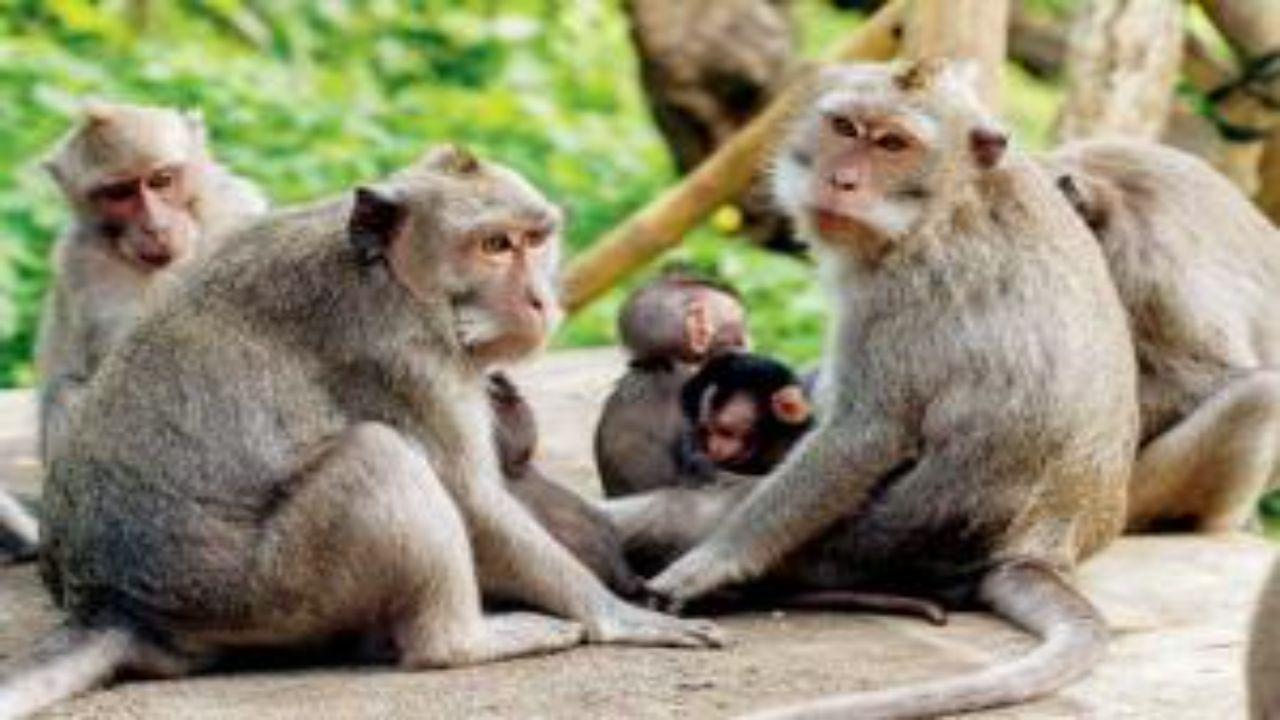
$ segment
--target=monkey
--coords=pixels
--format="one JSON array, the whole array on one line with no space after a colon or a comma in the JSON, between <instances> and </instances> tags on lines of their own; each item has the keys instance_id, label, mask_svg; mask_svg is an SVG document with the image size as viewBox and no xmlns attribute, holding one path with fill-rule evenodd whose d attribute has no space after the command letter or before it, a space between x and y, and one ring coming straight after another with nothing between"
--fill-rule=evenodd
<instances>
[{"instance_id":1,"label":"monkey","mask_svg":"<svg viewBox=\"0 0 1280 720\"><path fill-rule=\"evenodd\" d=\"M709 357L731 350L745 350L750 346L744 308L735 290L677 267L669 268L628 296L618 316L619 338L630 355L628 369L606 401L594 437L594 453L605 496L614 497L672 484L697 485L715 481L715 467L703 456L688 452L683 443L691 431L681 409L681 389Z\"/></svg>"},{"instance_id":2,"label":"monkey","mask_svg":"<svg viewBox=\"0 0 1280 720\"><path fill-rule=\"evenodd\" d=\"M1248 703L1251 720L1275 720L1280 717L1280 564L1273 569L1263 589L1257 609L1253 618L1247 665Z\"/></svg>"},{"instance_id":3,"label":"monkey","mask_svg":"<svg viewBox=\"0 0 1280 720\"><path fill-rule=\"evenodd\" d=\"M541 349L561 314L553 293L562 213L513 170L448 145L384 179L309 206L269 214L231 237L148 312L105 360L72 417L68 442L54 448L46 478L40 575L68 621L43 650L0 678L0 717L25 714L121 673L175 678L246 650L300 647L343 633L385 640L404 669L455 667L565 649L586 642L693 647L720 646L724 636L710 621L680 619L625 603L553 540L504 486L495 450L485 374ZM481 599L519 602L548 613L482 614Z\"/></svg>"},{"instance_id":4,"label":"monkey","mask_svg":"<svg viewBox=\"0 0 1280 720\"><path fill-rule=\"evenodd\" d=\"M38 522L26 508L14 497L0 488L0 562L22 562L35 559L39 539Z\"/></svg>"},{"instance_id":5,"label":"monkey","mask_svg":"<svg viewBox=\"0 0 1280 720\"><path fill-rule=\"evenodd\" d=\"M1235 530L1255 517L1259 495L1275 484L1280 465L1280 318L1280 232L1235 186L1200 159L1173 148L1131 139L1107 139L1069 143L1042 159L1063 193L1094 232L1129 316L1137 353L1141 426L1139 452L1129 492L1129 529L1134 531L1195 530L1211 532Z\"/></svg>"},{"instance_id":6,"label":"monkey","mask_svg":"<svg viewBox=\"0 0 1280 720\"><path fill-rule=\"evenodd\" d=\"M146 303L192 262L207 255L231 229L266 211L266 198L251 182L228 171L211 156L204 121L198 113L167 108L93 102L86 106L83 117L57 144L43 165L60 189L73 216L71 225L55 244L53 252L54 284L47 296L37 346L37 366L40 378L40 457L48 459L51 448L64 440L69 416L84 387L108 353L132 327Z\"/></svg>"},{"instance_id":7,"label":"monkey","mask_svg":"<svg viewBox=\"0 0 1280 720\"><path fill-rule=\"evenodd\" d=\"M517 387L505 373L497 371L488 376L488 397L494 413L494 431L498 457L508 489L558 541L617 594L625 598L641 598L644 594L643 581L628 563L617 530L607 516L573 491L547 478L533 460L538 440L536 422L531 408Z\"/></svg>"},{"instance_id":8,"label":"monkey","mask_svg":"<svg viewBox=\"0 0 1280 720\"><path fill-rule=\"evenodd\" d=\"M745 475L762 475L776 466L811 425L812 413L801 379L787 365L766 356L748 353L729 352L710 359L681 389L681 403L686 423L689 427L688 442L695 452L703 453L719 469Z\"/></svg>"},{"instance_id":9,"label":"monkey","mask_svg":"<svg viewBox=\"0 0 1280 720\"><path fill-rule=\"evenodd\" d=\"M649 590L676 608L721 587L758 580L815 589L856 588L925 595L953 607L984 607L1044 641L1025 658L975 673L907 687L818 699L761 717L929 717L1023 702L1053 692L1088 672L1104 654L1109 636L1104 618L1067 579L1075 565L1105 548L1122 530L1138 432L1137 371L1126 316L1099 246L1043 168L1009 143L1008 135L980 102L966 66L926 60L906 65L853 65L828 69L818 76L775 157L776 200L814 247L833 315L820 374L817 424L773 472L747 486L668 489L605 506L626 538L656 519L678 528L693 546L649 583ZM682 505L662 502L683 491Z\"/></svg>"}]
</instances>

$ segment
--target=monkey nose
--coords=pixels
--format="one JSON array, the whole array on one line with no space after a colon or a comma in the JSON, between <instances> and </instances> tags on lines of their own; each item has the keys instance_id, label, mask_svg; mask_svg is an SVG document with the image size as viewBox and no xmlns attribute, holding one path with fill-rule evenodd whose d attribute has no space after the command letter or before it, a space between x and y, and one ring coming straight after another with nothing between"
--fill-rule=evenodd
<instances>
[{"instance_id":1,"label":"monkey nose","mask_svg":"<svg viewBox=\"0 0 1280 720\"><path fill-rule=\"evenodd\" d=\"M856 174L838 170L829 175L829 184L836 190L842 192L852 192L858 189L859 183Z\"/></svg>"}]
</instances>

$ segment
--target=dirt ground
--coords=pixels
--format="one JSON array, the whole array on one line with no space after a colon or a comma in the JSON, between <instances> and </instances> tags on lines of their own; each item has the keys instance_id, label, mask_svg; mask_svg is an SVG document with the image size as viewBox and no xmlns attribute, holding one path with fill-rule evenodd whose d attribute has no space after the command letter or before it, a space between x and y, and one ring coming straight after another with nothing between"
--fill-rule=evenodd
<instances>
[{"instance_id":1,"label":"dirt ground","mask_svg":"<svg viewBox=\"0 0 1280 720\"><path fill-rule=\"evenodd\" d=\"M958 615L943 629L912 619L810 612L776 612L724 618L734 644L721 652L587 647L555 655L469 669L412 674L385 668L338 667L247 672L174 681L125 684L60 705L41 718L407 718L720 718L828 692L875 688L951 674L1025 652L1032 640L978 613ZM1243 717L1242 659L1248 615L1273 549L1258 538L1242 536L1127 538L1082 569L1081 582L1113 625L1114 639L1108 660L1087 679L1050 700L974 717L1196 720ZM614 351L559 352L517 374L539 413L544 441L541 460L550 473L583 492L597 493L589 448L598 406L622 366ZM0 570L0 661L19 652L56 622L30 566ZM33 408L29 393L0 394L0 483L33 500L38 494L38 469L32 455Z\"/></svg>"}]
</instances>

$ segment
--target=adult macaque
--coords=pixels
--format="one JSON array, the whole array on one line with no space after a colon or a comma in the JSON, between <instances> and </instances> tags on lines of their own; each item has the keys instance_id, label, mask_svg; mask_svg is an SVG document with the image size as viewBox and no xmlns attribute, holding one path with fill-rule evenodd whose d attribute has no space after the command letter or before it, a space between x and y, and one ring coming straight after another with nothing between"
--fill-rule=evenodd
<instances>
[{"instance_id":1,"label":"adult macaque","mask_svg":"<svg viewBox=\"0 0 1280 720\"><path fill-rule=\"evenodd\" d=\"M40 446L43 459L65 438L68 416L83 388L107 354L134 325L145 302L179 269L208 253L227 230L266 210L266 201L253 185L223 168L210 156L203 122L199 115L165 108L95 103L87 108L83 118L59 143L44 165L62 191L73 215L72 225L54 246L54 284L44 311L37 361L42 383L40 394Z\"/></svg>"},{"instance_id":2,"label":"adult macaque","mask_svg":"<svg viewBox=\"0 0 1280 720\"><path fill-rule=\"evenodd\" d=\"M0 488L0 561L6 560L15 562L34 559L39 539L38 524L34 516L11 495Z\"/></svg>"},{"instance_id":3,"label":"adult macaque","mask_svg":"<svg viewBox=\"0 0 1280 720\"><path fill-rule=\"evenodd\" d=\"M812 411L800 378L786 365L765 356L735 352L722 354L708 361L683 387L681 400L685 418L690 427L690 441L695 452L703 453L719 469L746 475L760 475L768 472L781 461L812 424Z\"/></svg>"},{"instance_id":4,"label":"adult macaque","mask_svg":"<svg viewBox=\"0 0 1280 720\"><path fill-rule=\"evenodd\" d=\"M1199 159L1168 147L1132 140L1103 140L1069 144L1044 159L1061 189L1094 231L1128 313L1137 349L1142 427L1139 453L1129 497L1129 526L1136 530L1169 529L1232 530L1253 518L1260 493L1275 483L1280 465L1280 276L1280 233L1235 186Z\"/></svg>"},{"instance_id":5,"label":"adult macaque","mask_svg":"<svg viewBox=\"0 0 1280 720\"><path fill-rule=\"evenodd\" d=\"M1261 595L1260 602L1253 621L1247 668L1250 716L1250 720L1280 720L1280 565L1273 571Z\"/></svg>"},{"instance_id":6,"label":"adult macaque","mask_svg":"<svg viewBox=\"0 0 1280 720\"><path fill-rule=\"evenodd\" d=\"M595 455L605 496L614 497L672 485L699 485L715 480L715 468L710 462L682 447L691 430L682 412L681 393L685 383L709 357L728 351L747 348L748 342L744 307L735 292L729 288L679 269L667 271L631 295L619 314L619 335L630 356L629 366L605 404L595 437Z\"/></svg>"},{"instance_id":7,"label":"adult macaque","mask_svg":"<svg viewBox=\"0 0 1280 720\"><path fill-rule=\"evenodd\" d=\"M453 667L566 648L582 641L699 647L720 643L714 624L681 620L625 604L559 545L505 488L494 446L485 375L494 365L525 357L541 346L558 313L551 286L558 253L559 212L517 174L457 149L441 149L388 179L328 202L273 215L239 233L154 308L105 361L72 421L72 441L54 448L46 484L42 576L70 622L50 640L53 648L0 679L0 717L27 713L124 671L149 676L179 676L245 648L294 647L354 634L388 643L404 668ZM525 603L570 620L528 613L485 617L481 595Z\"/></svg>"},{"instance_id":8,"label":"adult macaque","mask_svg":"<svg viewBox=\"0 0 1280 720\"><path fill-rule=\"evenodd\" d=\"M816 246L824 278L831 290L835 324L825 354L818 423L780 466L738 503L731 493L701 492L709 536L649 583L652 591L678 605L721 587L762 577L810 588L878 588L983 606L1045 640L1028 657L976 673L902 688L822 699L769 715L776 718L927 717L1022 702L1051 692L1088 672L1107 648L1106 622L1066 578L1076 563L1105 547L1121 531L1138 427L1134 358L1124 312L1097 244L1042 168L1012 150L959 69L925 61L906 68L854 65L823 74L778 157L775 178L779 203Z\"/></svg>"},{"instance_id":9,"label":"adult macaque","mask_svg":"<svg viewBox=\"0 0 1280 720\"><path fill-rule=\"evenodd\" d=\"M488 396L494 415L494 431L498 457L509 491L519 499L547 531L608 586L622 597L635 598L645 594L643 581L628 564L617 530L605 514L571 490L547 478L533 461L538 439L536 421L531 408L507 374L495 372L488 377Z\"/></svg>"}]
</instances>

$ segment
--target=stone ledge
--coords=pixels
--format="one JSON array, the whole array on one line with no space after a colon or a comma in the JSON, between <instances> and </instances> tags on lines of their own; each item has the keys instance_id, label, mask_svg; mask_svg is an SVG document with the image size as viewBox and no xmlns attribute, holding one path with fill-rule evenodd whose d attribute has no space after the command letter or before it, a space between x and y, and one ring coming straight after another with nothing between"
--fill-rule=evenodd
<instances>
[{"instance_id":1,"label":"stone ledge","mask_svg":"<svg viewBox=\"0 0 1280 720\"><path fill-rule=\"evenodd\" d=\"M736 641L730 649L716 652L587 647L555 655L462 670L411 674L383 668L332 668L263 672L122 685L58 706L44 716L54 718L355 718L629 718L722 717L823 693L880 687L945 675L1026 651L1032 640L985 616L962 613L943 629L910 619L808 612L740 615L723 620ZM1247 619L1274 549L1258 538L1240 535L1219 537L1172 536L1127 538L1081 570L1082 584L1111 620L1115 636L1109 658L1091 677L1053 699L976 716L988 718L1155 718L1166 720L1243 717L1242 664ZM538 412L543 440L542 461L549 474L588 494L597 492L589 447L599 405L622 364L617 351L558 352L515 374ZM31 567L0 570L0 659L13 655L56 622ZM29 392L0 393L0 483L30 498L39 492L38 468L32 454L33 401Z\"/></svg>"}]
</instances>

